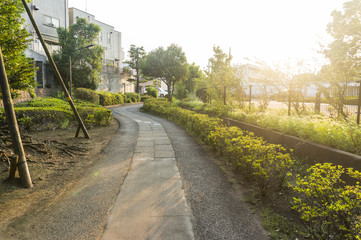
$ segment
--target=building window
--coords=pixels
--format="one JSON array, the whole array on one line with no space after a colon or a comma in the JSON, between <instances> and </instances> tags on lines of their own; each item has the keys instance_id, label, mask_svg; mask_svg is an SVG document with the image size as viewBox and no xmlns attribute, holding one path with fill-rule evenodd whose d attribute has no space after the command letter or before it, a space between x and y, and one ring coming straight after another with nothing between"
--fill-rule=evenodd
<instances>
[{"instance_id":1,"label":"building window","mask_svg":"<svg viewBox=\"0 0 361 240\"><path fill-rule=\"evenodd\" d=\"M112 32L108 33L108 43L111 43L111 38Z\"/></svg>"},{"instance_id":2,"label":"building window","mask_svg":"<svg viewBox=\"0 0 361 240\"><path fill-rule=\"evenodd\" d=\"M45 15L44 14L43 20L43 24L47 26L56 28L60 27L60 19L59 19Z\"/></svg>"}]
</instances>

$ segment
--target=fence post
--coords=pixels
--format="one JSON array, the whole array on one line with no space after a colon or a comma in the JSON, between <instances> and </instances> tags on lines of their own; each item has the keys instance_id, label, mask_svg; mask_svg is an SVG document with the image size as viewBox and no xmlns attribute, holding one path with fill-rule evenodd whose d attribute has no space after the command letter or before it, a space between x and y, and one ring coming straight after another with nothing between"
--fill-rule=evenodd
<instances>
[{"instance_id":1,"label":"fence post","mask_svg":"<svg viewBox=\"0 0 361 240\"><path fill-rule=\"evenodd\" d=\"M251 105L252 95L252 85L250 85L249 88L249 109L251 109Z\"/></svg>"},{"instance_id":2,"label":"fence post","mask_svg":"<svg viewBox=\"0 0 361 240\"><path fill-rule=\"evenodd\" d=\"M361 101L361 80L360 80L356 82L359 82L359 99L358 103L357 118L357 124L361 123L360 122L360 117Z\"/></svg>"},{"instance_id":3,"label":"fence post","mask_svg":"<svg viewBox=\"0 0 361 240\"><path fill-rule=\"evenodd\" d=\"M315 113L320 113L321 107L321 93L318 91L317 91L315 99Z\"/></svg>"}]
</instances>

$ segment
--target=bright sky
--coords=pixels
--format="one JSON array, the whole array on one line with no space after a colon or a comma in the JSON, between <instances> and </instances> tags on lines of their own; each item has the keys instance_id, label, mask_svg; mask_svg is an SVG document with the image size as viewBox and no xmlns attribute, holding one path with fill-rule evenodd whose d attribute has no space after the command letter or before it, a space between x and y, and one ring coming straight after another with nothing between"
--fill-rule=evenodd
<instances>
[{"instance_id":1,"label":"bright sky","mask_svg":"<svg viewBox=\"0 0 361 240\"><path fill-rule=\"evenodd\" d=\"M326 26L331 20L331 12L336 9L341 10L343 5L348 0L217 0L130 0L126 1L112 0L69 0L69 6L80 9L94 15L96 19L111 25L118 31L122 32L123 47L128 59L129 45L143 46L147 52L155 49L160 46L166 47L173 43L181 46L187 57L189 63L194 62L203 69L207 66L208 61L213 55L213 46L218 45L228 54L230 47L233 58L233 63L245 63L245 58L261 60L271 65L276 65L282 61L295 61L304 60L309 62L318 57L319 43L327 41Z\"/></svg>"}]
</instances>

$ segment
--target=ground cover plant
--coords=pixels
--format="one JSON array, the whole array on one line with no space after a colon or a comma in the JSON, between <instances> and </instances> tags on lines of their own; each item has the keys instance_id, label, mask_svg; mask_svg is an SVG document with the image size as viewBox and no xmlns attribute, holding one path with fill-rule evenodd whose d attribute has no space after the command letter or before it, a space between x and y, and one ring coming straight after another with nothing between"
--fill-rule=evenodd
<instances>
[{"instance_id":1,"label":"ground cover plant","mask_svg":"<svg viewBox=\"0 0 361 240\"><path fill-rule=\"evenodd\" d=\"M284 195L286 208L296 214L301 225L296 227L290 225L291 220L277 214L277 208L273 214L269 208L261 210L263 215L267 220L269 228L275 228L271 231L271 237L277 239L293 239L297 238L318 239L360 239L361 233L360 229L361 219L361 188L360 183L361 173L350 168L346 170L339 166L335 166L329 163L317 164L308 168L304 166L300 167L290 155L279 145L270 144L259 138L254 137L251 133L246 133L235 127L227 127L222 124L222 120L216 117L211 117L178 107L166 101L153 99L145 101L143 110L174 121L180 125L203 142L209 145L221 155L224 161L228 161L234 169L238 169L254 186L260 196L279 195ZM356 180L354 184L347 185L343 179L345 175ZM299 171L301 174L291 174ZM272 198L267 198L267 201L272 201ZM299 170L305 167L306 171ZM274 205L270 202L269 206Z\"/></svg>"},{"instance_id":2,"label":"ground cover plant","mask_svg":"<svg viewBox=\"0 0 361 240\"><path fill-rule=\"evenodd\" d=\"M184 100L179 103L180 106L221 117L228 117L237 120L257 125L266 128L302 138L312 142L326 145L335 148L357 154L361 154L361 127L351 121L347 121L339 119L335 119L320 115L315 115L287 116L286 111L284 110L275 110L263 112L257 111L257 109L250 109L246 108L240 109L233 109L230 107L213 104L204 104L201 100L189 99L188 100Z\"/></svg>"}]
</instances>

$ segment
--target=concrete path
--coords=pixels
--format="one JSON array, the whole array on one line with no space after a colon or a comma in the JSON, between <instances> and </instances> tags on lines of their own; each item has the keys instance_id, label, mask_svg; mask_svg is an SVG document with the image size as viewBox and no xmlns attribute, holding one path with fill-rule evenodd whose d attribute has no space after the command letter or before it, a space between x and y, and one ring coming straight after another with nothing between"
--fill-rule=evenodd
<instances>
[{"instance_id":1,"label":"concrete path","mask_svg":"<svg viewBox=\"0 0 361 240\"><path fill-rule=\"evenodd\" d=\"M129 107L117 108L113 110L114 112L128 117L136 121L139 126L139 132L137 144L132 159L131 169L122 186L118 197L111 212L102 238L103 240L122 239L130 239L134 240L141 239L173 240L194 239L191 221L191 213L187 205L177 165L173 148L167 134L162 125L156 121L146 117L126 111Z\"/></svg>"}]
</instances>

